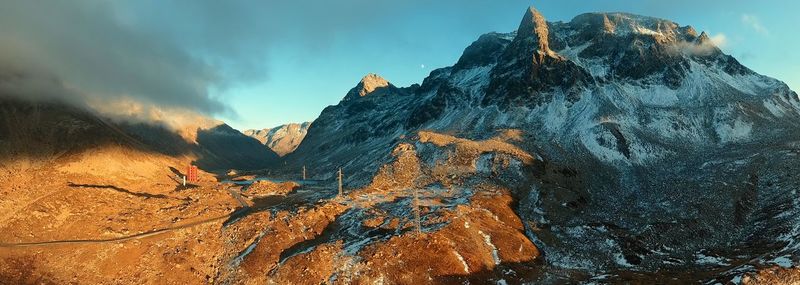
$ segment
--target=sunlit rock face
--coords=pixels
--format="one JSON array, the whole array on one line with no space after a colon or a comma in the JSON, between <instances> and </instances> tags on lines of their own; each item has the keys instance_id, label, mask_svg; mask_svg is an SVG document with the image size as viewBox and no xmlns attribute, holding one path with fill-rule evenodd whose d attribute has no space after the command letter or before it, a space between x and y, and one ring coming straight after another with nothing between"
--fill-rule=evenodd
<instances>
[{"instance_id":1,"label":"sunlit rock face","mask_svg":"<svg viewBox=\"0 0 800 285\"><path fill-rule=\"evenodd\" d=\"M279 126L270 129L252 130L245 130L243 133L248 136L253 137L280 156L284 156L294 151L304 138L311 123L309 122L305 122L303 123L292 123Z\"/></svg>"},{"instance_id":2,"label":"sunlit rock face","mask_svg":"<svg viewBox=\"0 0 800 285\"><path fill-rule=\"evenodd\" d=\"M352 100L369 95L376 91L392 90L397 88L385 79L376 74L370 73L363 77L356 87L350 90L344 98L343 101Z\"/></svg>"}]
</instances>

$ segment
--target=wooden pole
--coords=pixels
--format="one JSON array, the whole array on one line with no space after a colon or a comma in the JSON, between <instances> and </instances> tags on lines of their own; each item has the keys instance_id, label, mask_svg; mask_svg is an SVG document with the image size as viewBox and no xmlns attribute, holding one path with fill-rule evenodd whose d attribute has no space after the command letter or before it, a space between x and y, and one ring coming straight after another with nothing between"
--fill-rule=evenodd
<instances>
[{"instance_id":1,"label":"wooden pole","mask_svg":"<svg viewBox=\"0 0 800 285\"><path fill-rule=\"evenodd\" d=\"M413 194L414 198L413 202L415 215L415 219L417 232L419 235L421 232L420 210L419 203L419 199L416 186L415 188L414 186Z\"/></svg>"},{"instance_id":2,"label":"wooden pole","mask_svg":"<svg viewBox=\"0 0 800 285\"><path fill-rule=\"evenodd\" d=\"M338 195L341 196L342 196L343 192L342 179L342 170L340 166L338 173Z\"/></svg>"}]
</instances>

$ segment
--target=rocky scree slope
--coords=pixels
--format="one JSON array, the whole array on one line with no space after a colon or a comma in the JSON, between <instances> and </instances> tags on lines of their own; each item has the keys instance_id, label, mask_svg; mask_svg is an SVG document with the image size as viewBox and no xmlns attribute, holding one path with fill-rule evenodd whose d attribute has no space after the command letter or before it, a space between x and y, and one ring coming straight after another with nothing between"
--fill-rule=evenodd
<instances>
[{"instance_id":1,"label":"rocky scree slope","mask_svg":"<svg viewBox=\"0 0 800 285\"><path fill-rule=\"evenodd\" d=\"M777 264L788 267L797 264L800 233L798 183L792 171L797 168L800 104L797 94L780 81L755 73L715 46L706 33L666 20L623 13L591 13L578 16L568 22L547 22L539 12L530 7L516 32L485 34L469 46L455 65L435 70L420 84L401 89L385 82L374 88L364 82L376 81L373 75L364 78L339 104L325 108L295 152L286 157L290 169L308 165L317 179L331 178L338 167L344 167L348 188L368 185L381 166L395 160L391 151L402 142L425 148L418 132L425 130L471 140L484 140L507 128L520 132L514 144L537 160L495 182L511 189L517 201L515 210L525 223L527 236L542 250L549 266L594 273L613 272L616 279L680 271L686 279L720 278L732 280L746 272Z\"/></svg>"}]
</instances>

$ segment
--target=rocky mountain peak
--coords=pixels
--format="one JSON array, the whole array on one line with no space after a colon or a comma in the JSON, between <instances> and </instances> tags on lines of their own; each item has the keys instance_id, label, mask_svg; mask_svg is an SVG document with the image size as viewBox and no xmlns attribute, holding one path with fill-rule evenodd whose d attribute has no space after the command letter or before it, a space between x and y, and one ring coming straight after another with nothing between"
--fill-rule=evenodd
<instances>
[{"instance_id":1,"label":"rocky mountain peak","mask_svg":"<svg viewBox=\"0 0 800 285\"><path fill-rule=\"evenodd\" d=\"M357 86L350 90L343 100L344 101L352 100L358 98L366 96L373 93L377 90L386 89L396 89L392 84L382 77L374 73L370 73L365 75L357 85Z\"/></svg>"},{"instance_id":2,"label":"rocky mountain peak","mask_svg":"<svg viewBox=\"0 0 800 285\"><path fill-rule=\"evenodd\" d=\"M483 99L482 104L486 105L497 104L501 106L527 104L538 105L549 101L551 92L556 89L564 91L571 102L578 99L578 91L592 81L591 75L576 64L550 48L552 43L556 47L563 44L558 32L559 24L547 23L544 17L535 8L529 7L525 14L513 41L507 45L497 60L498 64L491 70L487 87L487 95Z\"/></svg>"},{"instance_id":3,"label":"rocky mountain peak","mask_svg":"<svg viewBox=\"0 0 800 285\"><path fill-rule=\"evenodd\" d=\"M375 89L383 87L387 87L391 84L379 75L371 73L362 78L360 82L362 89L358 91L360 96L364 96L374 91Z\"/></svg>"},{"instance_id":4,"label":"rocky mountain peak","mask_svg":"<svg viewBox=\"0 0 800 285\"><path fill-rule=\"evenodd\" d=\"M691 26L686 26L685 31L686 35L694 37L698 37L697 32L695 28Z\"/></svg>"},{"instance_id":5,"label":"rocky mountain peak","mask_svg":"<svg viewBox=\"0 0 800 285\"><path fill-rule=\"evenodd\" d=\"M697 39L697 42L702 44L703 43L711 43L711 40L707 33L704 30Z\"/></svg>"},{"instance_id":6,"label":"rocky mountain peak","mask_svg":"<svg viewBox=\"0 0 800 285\"><path fill-rule=\"evenodd\" d=\"M526 12L522 20L518 29L517 36L518 39L526 39L530 38L538 43L538 51L545 53L550 53L549 42L549 31L547 21L540 12L531 5Z\"/></svg>"}]
</instances>

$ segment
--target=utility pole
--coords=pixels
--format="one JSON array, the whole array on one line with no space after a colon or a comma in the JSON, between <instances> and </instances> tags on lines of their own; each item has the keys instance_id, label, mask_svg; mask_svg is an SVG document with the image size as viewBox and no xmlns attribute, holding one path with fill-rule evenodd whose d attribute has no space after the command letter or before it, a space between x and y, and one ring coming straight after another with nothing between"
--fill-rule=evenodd
<instances>
[{"instance_id":1,"label":"utility pole","mask_svg":"<svg viewBox=\"0 0 800 285\"><path fill-rule=\"evenodd\" d=\"M303 165L302 172L302 179L305 180L306 180L306 167L307 166Z\"/></svg>"},{"instance_id":2,"label":"utility pole","mask_svg":"<svg viewBox=\"0 0 800 285\"><path fill-rule=\"evenodd\" d=\"M417 187L414 187L413 194L413 198L414 198L413 202L415 215L415 219L417 232L419 234L421 234L421 223L420 214L419 199L417 191Z\"/></svg>"},{"instance_id":3,"label":"utility pole","mask_svg":"<svg viewBox=\"0 0 800 285\"><path fill-rule=\"evenodd\" d=\"M340 166L338 173L338 195L341 197L343 193L342 180L342 169Z\"/></svg>"}]
</instances>

